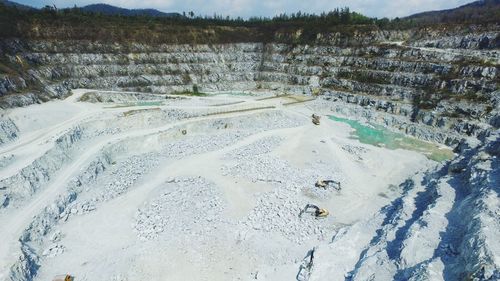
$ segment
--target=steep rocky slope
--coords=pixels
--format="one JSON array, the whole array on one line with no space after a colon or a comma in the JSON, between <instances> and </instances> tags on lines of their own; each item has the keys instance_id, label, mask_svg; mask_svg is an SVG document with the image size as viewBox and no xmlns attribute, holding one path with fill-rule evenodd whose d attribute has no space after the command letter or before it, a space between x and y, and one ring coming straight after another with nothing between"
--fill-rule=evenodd
<instances>
[{"instance_id":1,"label":"steep rocky slope","mask_svg":"<svg viewBox=\"0 0 500 281\"><path fill-rule=\"evenodd\" d=\"M326 45L301 45L250 43L209 45L173 45L109 44L84 41L12 40L3 40L1 49L13 73L0 76L1 106L5 108L25 105L67 96L71 88L119 89L158 93L168 93L179 90L189 89L195 84L204 91L217 90L238 90L269 89L309 95L329 95L334 99L405 117L410 121L432 126L466 135L480 135L490 123L498 127L498 121L492 113L497 105L498 67L500 56L498 49L498 26L491 26L467 33L462 31L449 33L439 30L389 32L379 31L352 37L348 43L332 34L321 39ZM440 140L449 144L456 143L456 139Z\"/></svg>"},{"instance_id":2,"label":"steep rocky slope","mask_svg":"<svg viewBox=\"0 0 500 281\"><path fill-rule=\"evenodd\" d=\"M301 280L323 280L331 278L335 280L432 280L498 280L500 276L498 256L500 249L498 238L500 234L498 187L499 169L498 165L499 149L499 136L497 131L484 140L484 144L472 143L464 143L460 145L461 156L435 170L409 179L400 185L403 195L384 207L373 217L368 218L342 230L334 237L331 243L314 249L315 254L313 263L308 257L304 262L309 265L303 268L301 276L306 276ZM349 253L346 257L337 253Z\"/></svg>"}]
</instances>

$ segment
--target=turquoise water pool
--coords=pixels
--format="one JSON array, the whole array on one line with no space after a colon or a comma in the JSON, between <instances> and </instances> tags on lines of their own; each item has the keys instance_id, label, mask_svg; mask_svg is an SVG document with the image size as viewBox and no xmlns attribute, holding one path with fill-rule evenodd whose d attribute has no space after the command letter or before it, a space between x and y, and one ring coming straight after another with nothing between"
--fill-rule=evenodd
<instances>
[{"instance_id":1,"label":"turquoise water pool","mask_svg":"<svg viewBox=\"0 0 500 281\"><path fill-rule=\"evenodd\" d=\"M420 152L430 159L439 162L451 159L454 155L451 149L440 146L436 144L424 141L399 133L393 132L379 125L364 125L357 121L338 117L332 115L328 117L334 121L345 123L352 127L354 130L351 134L352 137L363 143L391 149L405 149Z\"/></svg>"}]
</instances>

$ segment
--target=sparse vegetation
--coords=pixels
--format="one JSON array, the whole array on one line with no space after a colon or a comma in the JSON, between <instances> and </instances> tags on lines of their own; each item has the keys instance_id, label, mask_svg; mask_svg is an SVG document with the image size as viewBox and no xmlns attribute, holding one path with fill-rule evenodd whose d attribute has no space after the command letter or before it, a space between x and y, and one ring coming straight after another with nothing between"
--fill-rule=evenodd
<instances>
[{"instance_id":1,"label":"sparse vegetation","mask_svg":"<svg viewBox=\"0 0 500 281\"><path fill-rule=\"evenodd\" d=\"M390 84L390 80L388 78L376 73L370 73L365 71L359 70L356 70L352 71L339 71L337 75L338 78L357 81L362 83L383 84Z\"/></svg>"},{"instance_id":2,"label":"sparse vegetation","mask_svg":"<svg viewBox=\"0 0 500 281\"><path fill-rule=\"evenodd\" d=\"M445 23L449 24L454 23L497 23L500 17L499 0L484 0L482 1L476 1L454 9L441 11L426 12L410 16L406 20L407 22L411 22L416 25L429 25L441 23Z\"/></svg>"},{"instance_id":3,"label":"sparse vegetation","mask_svg":"<svg viewBox=\"0 0 500 281\"><path fill-rule=\"evenodd\" d=\"M86 102L90 100L91 99L91 95L90 94L92 93L86 93L82 95L79 99L80 102Z\"/></svg>"},{"instance_id":4,"label":"sparse vegetation","mask_svg":"<svg viewBox=\"0 0 500 281\"><path fill-rule=\"evenodd\" d=\"M190 73L184 73L182 76L182 80L184 84L187 84L191 83L192 80L189 74Z\"/></svg>"},{"instance_id":5,"label":"sparse vegetation","mask_svg":"<svg viewBox=\"0 0 500 281\"><path fill-rule=\"evenodd\" d=\"M176 95L193 96L207 96L207 94L205 93L199 93L201 92L196 93L192 91L188 90L183 90L185 91L178 91L172 92L172 95Z\"/></svg>"},{"instance_id":6,"label":"sparse vegetation","mask_svg":"<svg viewBox=\"0 0 500 281\"><path fill-rule=\"evenodd\" d=\"M432 87L424 87L421 92L414 95L412 103L415 109L419 110L423 109L424 110L430 110L434 109L438 105L441 100L449 99L453 96L452 92L446 89L436 89Z\"/></svg>"},{"instance_id":7,"label":"sparse vegetation","mask_svg":"<svg viewBox=\"0 0 500 281\"><path fill-rule=\"evenodd\" d=\"M197 85L193 85L191 90L178 91L171 93L174 95L194 96L208 96L208 94L204 93L199 91L199 89Z\"/></svg>"},{"instance_id":8,"label":"sparse vegetation","mask_svg":"<svg viewBox=\"0 0 500 281\"><path fill-rule=\"evenodd\" d=\"M458 61L454 63L460 68L472 65L486 67L496 67L497 65L493 62L478 58L474 57L463 57Z\"/></svg>"}]
</instances>

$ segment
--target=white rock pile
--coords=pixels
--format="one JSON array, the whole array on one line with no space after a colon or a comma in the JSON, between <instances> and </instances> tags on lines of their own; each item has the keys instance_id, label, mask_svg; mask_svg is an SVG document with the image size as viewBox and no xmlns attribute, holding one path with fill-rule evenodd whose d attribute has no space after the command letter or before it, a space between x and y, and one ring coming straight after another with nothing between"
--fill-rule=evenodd
<instances>
[{"instance_id":1,"label":"white rock pile","mask_svg":"<svg viewBox=\"0 0 500 281\"><path fill-rule=\"evenodd\" d=\"M244 227L258 231L281 233L284 237L298 244L310 239L326 240L325 233L331 233L334 228L330 218L318 219L306 213L301 217L298 216L307 203L314 203L318 200L326 199L338 193L332 189L319 189L313 186L317 180L326 176L333 177L342 181L336 173L334 167L319 162L313 163L309 169L301 169L294 167L287 161L270 154L281 142L280 138L275 137L271 138L264 138L253 143L230 152L225 155L226 159L233 160L234 164L227 164L222 167L222 174L226 176L247 178L253 182L264 182L269 184L274 188L270 191L258 195L256 206L245 219L239 221Z\"/></svg>"},{"instance_id":2,"label":"white rock pile","mask_svg":"<svg viewBox=\"0 0 500 281\"><path fill-rule=\"evenodd\" d=\"M361 161L363 160L363 156L368 150L365 148L360 146L350 145L343 145L341 148L345 151L352 155L357 161Z\"/></svg>"},{"instance_id":3,"label":"white rock pile","mask_svg":"<svg viewBox=\"0 0 500 281\"><path fill-rule=\"evenodd\" d=\"M65 249L65 248L62 244L56 243L52 244L47 248L47 249L43 251L42 255L49 258L54 257L63 253L64 253Z\"/></svg>"},{"instance_id":4,"label":"white rock pile","mask_svg":"<svg viewBox=\"0 0 500 281\"><path fill-rule=\"evenodd\" d=\"M169 229L168 234L179 234L183 236L190 235L205 235L224 222L223 216L224 204L220 194L216 186L202 178L185 178L181 179L176 179L172 182L166 183L163 189L165 190L158 198L147 203L141 208L137 212L135 216L136 221L134 226L134 230L141 240L146 240L157 239L165 229Z\"/></svg>"}]
</instances>

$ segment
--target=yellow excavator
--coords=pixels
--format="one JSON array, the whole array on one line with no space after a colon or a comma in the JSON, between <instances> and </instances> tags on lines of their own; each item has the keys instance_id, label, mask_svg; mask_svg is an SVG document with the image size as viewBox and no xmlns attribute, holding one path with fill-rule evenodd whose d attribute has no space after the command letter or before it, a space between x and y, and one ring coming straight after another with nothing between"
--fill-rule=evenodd
<instances>
[{"instance_id":1,"label":"yellow excavator","mask_svg":"<svg viewBox=\"0 0 500 281\"><path fill-rule=\"evenodd\" d=\"M331 180L318 180L315 184L316 187L325 189L325 190L329 187L333 188L339 191L341 190L341 183L337 181Z\"/></svg>"},{"instance_id":2,"label":"yellow excavator","mask_svg":"<svg viewBox=\"0 0 500 281\"><path fill-rule=\"evenodd\" d=\"M328 216L329 215L329 211L312 204L307 204L304 209L300 211L299 217L303 217L301 216L305 213L311 213L317 218L324 218ZM310 212L309 209L312 209L313 211L314 212Z\"/></svg>"}]
</instances>

